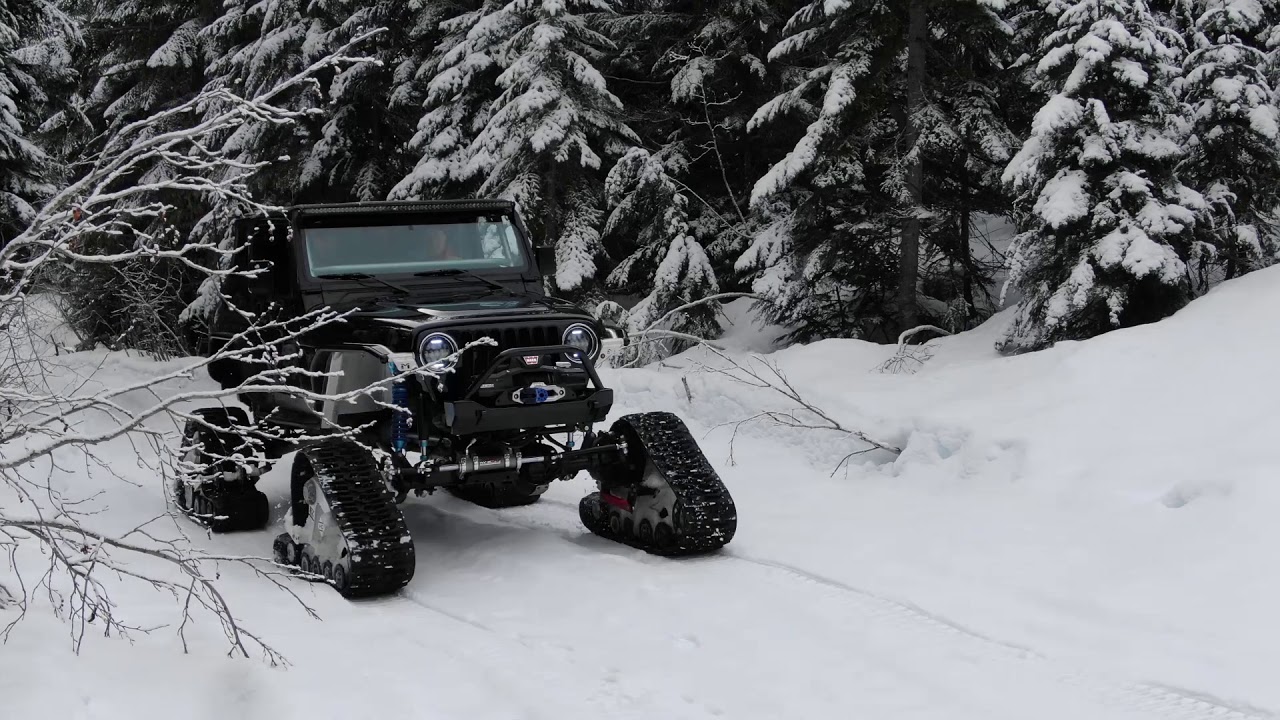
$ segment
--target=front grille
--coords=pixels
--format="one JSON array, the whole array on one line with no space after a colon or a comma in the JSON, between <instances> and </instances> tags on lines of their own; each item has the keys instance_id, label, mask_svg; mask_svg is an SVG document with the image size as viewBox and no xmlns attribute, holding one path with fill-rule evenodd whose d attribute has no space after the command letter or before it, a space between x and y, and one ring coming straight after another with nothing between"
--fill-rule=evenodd
<instances>
[{"instance_id":1,"label":"front grille","mask_svg":"<svg viewBox=\"0 0 1280 720\"><path fill-rule=\"evenodd\" d=\"M488 369L500 352L511 348L560 345L567 322L563 326L552 324L528 324L486 327L470 327L446 330L457 341L460 347L485 337L498 341L498 346L478 346L464 352L456 374L463 381L463 389L474 381L478 375Z\"/></svg>"}]
</instances>

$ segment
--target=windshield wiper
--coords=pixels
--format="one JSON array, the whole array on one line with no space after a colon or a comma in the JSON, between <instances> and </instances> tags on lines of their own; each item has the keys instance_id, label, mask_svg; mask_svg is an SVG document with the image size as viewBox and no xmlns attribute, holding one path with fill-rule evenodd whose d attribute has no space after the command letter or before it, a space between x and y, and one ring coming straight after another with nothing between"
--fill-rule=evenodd
<instances>
[{"instance_id":1,"label":"windshield wiper","mask_svg":"<svg viewBox=\"0 0 1280 720\"><path fill-rule=\"evenodd\" d=\"M372 280L378 282L402 295L409 295L409 290L401 286L388 281L380 277L364 273L343 273L339 274L333 274L317 275L316 277L320 279L353 280L359 281Z\"/></svg>"},{"instance_id":2,"label":"windshield wiper","mask_svg":"<svg viewBox=\"0 0 1280 720\"><path fill-rule=\"evenodd\" d=\"M457 268L450 268L441 270L427 271L415 273L415 277L428 277L439 276L459 279L463 276L471 277L484 283L490 288L489 294L500 292L504 293L510 297L519 298L525 298L541 304L550 309L555 309L555 305L545 298L526 291L521 291L510 288L469 270Z\"/></svg>"},{"instance_id":3,"label":"windshield wiper","mask_svg":"<svg viewBox=\"0 0 1280 720\"><path fill-rule=\"evenodd\" d=\"M466 276L478 280L494 290L513 294L511 290L507 287L470 270L455 268L419 272L414 274L415 277L433 277L437 276L450 277L461 279L461 276Z\"/></svg>"}]
</instances>

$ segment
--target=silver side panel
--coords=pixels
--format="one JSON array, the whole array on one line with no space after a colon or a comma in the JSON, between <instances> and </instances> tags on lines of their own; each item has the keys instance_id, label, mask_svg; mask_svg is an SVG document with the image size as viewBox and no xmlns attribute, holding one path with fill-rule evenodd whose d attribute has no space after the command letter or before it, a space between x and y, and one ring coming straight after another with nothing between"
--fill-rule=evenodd
<instances>
[{"instance_id":1,"label":"silver side panel","mask_svg":"<svg viewBox=\"0 0 1280 720\"><path fill-rule=\"evenodd\" d=\"M331 396L343 395L361 390L389 377L387 366L369 353L360 351L331 352L327 371L332 374L327 380L325 395ZM351 399L338 402L328 400L324 402L323 414L327 422L341 424L341 415L371 412L384 409L367 394L361 394ZM377 390L375 396L384 402L390 399L385 390Z\"/></svg>"}]
</instances>

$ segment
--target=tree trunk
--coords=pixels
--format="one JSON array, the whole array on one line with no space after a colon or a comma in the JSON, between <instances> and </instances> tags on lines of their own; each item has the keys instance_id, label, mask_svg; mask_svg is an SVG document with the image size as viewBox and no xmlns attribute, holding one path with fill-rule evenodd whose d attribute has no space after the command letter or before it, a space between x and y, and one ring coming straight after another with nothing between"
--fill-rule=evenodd
<instances>
[{"instance_id":1,"label":"tree trunk","mask_svg":"<svg viewBox=\"0 0 1280 720\"><path fill-rule=\"evenodd\" d=\"M543 203L542 224L543 238L539 244L552 244L557 241L560 229L559 225L557 171L557 166L554 160L548 160L542 175L542 199Z\"/></svg>"},{"instance_id":2,"label":"tree trunk","mask_svg":"<svg viewBox=\"0 0 1280 720\"><path fill-rule=\"evenodd\" d=\"M559 240L560 226L559 222L557 165L554 160L548 160L542 174L542 198L543 206L541 216L542 238L534 238L535 245L555 247ZM544 290L548 295L560 292L556 281L557 274L554 270L543 279Z\"/></svg>"},{"instance_id":3,"label":"tree trunk","mask_svg":"<svg viewBox=\"0 0 1280 720\"><path fill-rule=\"evenodd\" d=\"M923 206L923 163L918 153L906 172L911 205L906 209L909 215L901 235L898 306L900 320L905 330L918 325L918 306L917 289L921 227L920 213ZM906 149L908 153L916 152L921 132L915 121L925 102L924 89L927 67L926 63L928 16L926 4L928 0L909 0Z\"/></svg>"},{"instance_id":4,"label":"tree trunk","mask_svg":"<svg viewBox=\"0 0 1280 720\"><path fill-rule=\"evenodd\" d=\"M969 209L963 209L960 215L960 232L959 236L960 246L958 250L963 272L963 298L967 304L970 314L976 310L973 291L974 266L972 253L971 224L971 214Z\"/></svg>"}]
</instances>

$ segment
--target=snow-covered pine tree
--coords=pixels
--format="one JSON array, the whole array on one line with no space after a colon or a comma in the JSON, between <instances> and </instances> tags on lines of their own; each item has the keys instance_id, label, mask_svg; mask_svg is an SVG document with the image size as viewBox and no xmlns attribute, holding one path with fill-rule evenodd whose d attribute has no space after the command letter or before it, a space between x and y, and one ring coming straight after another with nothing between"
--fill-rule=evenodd
<instances>
[{"instance_id":1,"label":"snow-covered pine tree","mask_svg":"<svg viewBox=\"0 0 1280 720\"><path fill-rule=\"evenodd\" d=\"M779 66L765 63L766 52L781 38L782 21L800 5L796 0L769 3L762 0L701 0L697 2L635 0L619 3L619 16L605 21L604 26L619 44L619 51L611 54L607 68L614 91L626 106L628 122L663 159L668 172L688 188L690 227L726 277L732 277L731 264L745 248L751 185L787 147L769 137L749 137L745 128L754 110L782 90Z\"/></svg>"},{"instance_id":2,"label":"snow-covered pine tree","mask_svg":"<svg viewBox=\"0 0 1280 720\"><path fill-rule=\"evenodd\" d=\"M194 99L205 84L205 48L200 32L219 15L219 3L184 0L67 0L84 26L85 41L81 62L85 113L97 131L82 138L71 132L62 136L63 145L82 157L102 152L116 153L141 139L187 126L194 118L173 115L162 122L153 122L135 132L126 129L133 123ZM139 330L169 326L199 282L197 275L178 263L152 263L136 260L118 265L86 264L71 266L58 275L64 303L71 310L69 320L86 343L103 343L110 347L144 348L164 355L182 350L166 336ZM158 191L133 196L119 208L137 231L170 248L185 241L186 233L206 211L194 193ZM133 166L136 173L116 179L120 187L147 184L178 176L173 166L159 158ZM94 237L97 252L125 252L132 249L134 240L124 233Z\"/></svg>"},{"instance_id":3,"label":"snow-covered pine tree","mask_svg":"<svg viewBox=\"0 0 1280 720\"><path fill-rule=\"evenodd\" d=\"M84 37L80 23L53 0L30 0L21 4L25 10L26 20L19 16L19 25L25 25L20 45L13 57L33 80L39 92L27 106L31 116L22 122L30 129L31 135L44 151L63 165L82 147L94 130L85 112L83 97L80 91L81 75L77 67L77 57L84 45Z\"/></svg>"},{"instance_id":4,"label":"snow-covered pine tree","mask_svg":"<svg viewBox=\"0 0 1280 720\"><path fill-rule=\"evenodd\" d=\"M218 16L217 3L181 0L77 0L73 2L85 28L82 71L85 113L96 131L81 144L75 136L64 137L64 145L83 156L136 141L139 136L121 134L129 124L186 102L199 93L205 83L205 49L200 32ZM163 216L138 217L139 228L151 233L167 232L175 240L204 213L195 198L187 194L162 193L159 197L134 198L133 205L140 208L157 201L171 204ZM174 168L165 162L157 161L139 168L140 175L119 180L128 183L143 183L174 176ZM143 135L170 131L189 123L192 119L174 116L143 129Z\"/></svg>"},{"instance_id":5,"label":"snow-covered pine tree","mask_svg":"<svg viewBox=\"0 0 1280 720\"><path fill-rule=\"evenodd\" d=\"M261 199L281 204L382 199L408 168L403 148L412 130L401 108L393 108L392 95L406 91L405 65L410 56L411 5L397 0L227 0L224 14L203 33L211 49L209 66L212 82L251 97L287 78L360 33L377 28L385 29L358 49L378 59L379 63L361 63L319 76L319 85L299 88L288 104L313 110L310 123L288 126L266 121L247 123L225 140L224 147L246 163L273 162L254 182Z\"/></svg>"},{"instance_id":6,"label":"snow-covered pine tree","mask_svg":"<svg viewBox=\"0 0 1280 720\"><path fill-rule=\"evenodd\" d=\"M619 156L640 139L621 119L621 103L610 91L593 62L612 42L589 27L585 14L611 10L605 0L516 0L479 20L467 34L472 47L498 60L503 69L496 81L502 91L484 128L470 145L463 177L483 178L479 193L510 198L523 208L537 237L557 248L556 289L586 297L597 295L607 261L600 239L605 158Z\"/></svg>"},{"instance_id":7,"label":"snow-covered pine tree","mask_svg":"<svg viewBox=\"0 0 1280 720\"><path fill-rule=\"evenodd\" d=\"M122 0L118 2L89 0L86 20L89 43L86 50L94 65L85 74L94 85L87 100L89 115L107 134L108 144L113 132L128 123L151 115L164 108L176 106L194 96L204 86L204 66L200 32L216 17L217 9L212 4L182 0Z\"/></svg>"},{"instance_id":8,"label":"snow-covered pine tree","mask_svg":"<svg viewBox=\"0 0 1280 720\"><path fill-rule=\"evenodd\" d=\"M414 74L414 88L425 88L421 115L409 148L419 156L415 166L390 192L391 199L422 199L469 194L484 180L465 173L471 144L486 125L499 92L496 80L502 69L494 55L496 49L483 34L472 35L472 31L481 21L495 16L504 4L501 0L479 0L456 15L445 15L447 5L440 3L423 5L415 26L414 37L438 39L434 43L414 42L430 48ZM411 91L401 93L400 97L413 97Z\"/></svg>"},{"instance_id":9,"label":"snow-covered pine tree","mask_svg":"<svg viewBox=\"0 0 1280 720\"><path fill-rule=\"evenodd\" d=\"M1192 33L1191 50L1183 64L1184 74L1177 86L1189 112L1190 138L1187 157L1178 169L1181 179L1202 193L1208 201L1212 226L1199 235L1207 241L1191 259L1203 289L1214 275L1228 279L1280 260L1280 116L1275 88L1268 76L1273 59L1266 42L1280 23L1280 3L1275 0L1198 0L1194 8L1199 11Z\"/></svg>"},{"instance_id":10,"label":"snow-covered pine tree","mask_svg":"<svg viewBox=\"0 0 1280 720\"><path fill-rule=\"evenodd\" d=\"M386 29L359 49L379 62L354 64L337 73L328 89L327 110L315 141L304 155L299 192L309 201L367 201L384 199L397 181L407 172L411 162L405 149L414 129L409 118L394 106L394 94L408 83L404 76L411 54L410 32L413 18L410 6L401 0L313 0L313 10L321 12L333 26L320 53L339 47L360 33L377 28ZM319 56L308 47L307 60L312 62ZM431 42L432 36L418 36L415 42Z\"/></svg>"},{"instance_id":11,"label":"snow-covered pine tree","mask_svg":"<svg viewBox=\"0 0 1280 720\"><path fill-rule=\"evenodd\" d=\"M797 144L754 185L752 205L767 222L737 264L756 279L756 288L771 299L765 309L794 328L794 340L835 335L889 340L920 317L919 272L921 257L957 258L956 272L973 273L963 262L968 252L953 247L967 235L963 212L1001 204L991 166L1006 159L1011 138L1001 115L994 83L1001 70L1010 33L994 10L1004 6L1003 0L913 0L907 3L884 0L815 0L793 15L785 27L786 37L770 51L769 59L798 67L793 86L759 109L748 127L755 132L789 118L807 123ZM946 314L946 302L924 304L925 313Z\"/></svg>"},{"instance_id":12,"label":"snow-covered pine tree","mask_svg":"<svg viewBox=\"0 0 1280 720\"><path fill-rule=\"evenodd\" d=\"M979 260L974 251L984 240L976 233L979 215L1003 215L1009 211L1009 197L1002 187L1001 173L1021 141L1014 129L1028 125L1029 112L1023 111L1025 90L1015 75L1006 71L1016 60L1013 29L996 11L997 4L973 2L942 2L926 6L928 27L921 107L914 115L918 129L921 181L920 205L927 210L919 243L919 291L917 300L923 319L958 333L987 319L999 306L993 278L1000 264Z\"/></svg>"},{"instance_id":13,"label":"snow-covered pine tree","mask_svg":"<svg viewBox=\"0 0 1280 720\"><path fill-rule=\"evenodd\" d=\"M52 193L56 170L54 162L32 139L33 124L38 116L36 108L45 104L46 95L19 52L38 27L39 7L24 0L18 3L0 0L0 245L4 244L24 228L34 215L34 205Z\"/></svg>"},{"instance_id":14,"label":"snow-covered pine tree","mask_svg":"<svg viewBox=\"0 0 1280 720\"><path fill-rule=\"evenodd\" d=\"M309 56L318 56L327 47L332 26L307 11L313 4L305 0L226 0L222 15L201 34L209 53L208 78L214 86L227 88L241 96L253 97L302 70ZM255 177L253 187L263 201L289 205L298 198L302 184L299 180L303 170L302 155L314 140L314 134L321 121L318 116L310 126L277 124L267 121L247 122L222 141L222 149L246 164L271 161L271 165ZM291 106L323 114L323 96L318 88L309 85L298 88L285 102Z\"/></svg>"},{"instance_id":15,"label":"snow-covered pine tree","mask_svg":"<svg viewBox=\"0 0 1280 720\"><path fill-rule=\"evenodd\" d=\"M791 339L804 340L827 336L866 337L889 318L883 312L892 294L895 233L887 199L879 184L876 150L896 131L893 120L881 111L892 102L892 69L901 52L902 25L889 0L858 0L853 3L812 2L793 15L784 28L786 37L769 51L770 61L787 62L798 69L789 76L790 88L758 109L747 129L755 134L776 122L794 117L808 124L800 141L755 184L750 203L764 223L736 267L753 278L753 288L770 300L762 306L777 321L793 327Z\"/></svg>"},{"instance_id":16,"label":"snow-covered pine tree","mask_svg":"<svg viewBox=\"0 0 1280 720\"><path fill-rule=\"evenodd\" d=\"M608 276L608 288L616 292L644 296L629 312L627 319L630 331L638 333L655 325L676 308L715 295L718 291L718 284L706 252L690 232L687 212L688 200L667 174L662 162L643 148L633 148L611 169L606 182L606 196L611 212L603 234L606 239L615 238L632 250ZM720 304L709 302L673 316L661 329L701 338L714 338L720 333L716 318ZM688 347L688 341L676 339L646 338L645 345L639 348L640 359L647 361L667 356Z\"/></svg>"},{"instance_id":17,"label":"snow-covered pine tree","mask_svg":"<svg viewBox=\"0 0 1280 720\"><path fill-rule=\"evenodd\" d=\"M1020 232L1010 250L1010 284L1025 293L1017 317L997 346L1004 353L1042 349L1060 340L1087 338L1113 329L1158 320L1181 308L1191 296L1185 258L1191 246L1197 214L1205 208L1204 198L1178 181L1173 171L1184 154L1171 127L1178 110L1172 90L1181 51L1180 35L1160 23L1145 0L1046 0L1046 11L1057 18L1056 28L1043 43L1038 71L1041 88L1051 96L1035 118L1031 134L1004 173L1005 180L1018 194Z\"/></svg>"}]
</instances>

